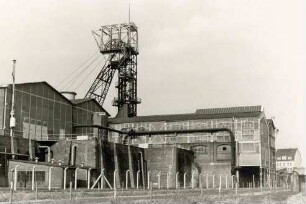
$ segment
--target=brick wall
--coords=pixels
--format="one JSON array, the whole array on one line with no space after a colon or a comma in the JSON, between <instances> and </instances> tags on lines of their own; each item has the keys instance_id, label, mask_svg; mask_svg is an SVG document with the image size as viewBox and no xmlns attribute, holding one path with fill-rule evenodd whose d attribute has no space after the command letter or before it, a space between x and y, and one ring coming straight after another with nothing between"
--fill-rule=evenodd
<instances>
[{"instance_id":1,"label":"brick wall","mask_svg":"<svg viewBox=\"0 0 306 204\"><path fill-rule=\"evenodd\" d=\"M193 161L193 152L188 150L180 149L174 147L170 148L157 148L145 149L145 156L147 163L147 170L151 172L151 181L156 184L158 181L157 173L162 172L161 179L161 187L165 188L167 184L167 173L170 172L169 187L173 188L175 187L176 173L179 172L179 181L182 186L183 182L183 177L184 173L187 173L187 182L190 183L191 176L191 168Z\"/></svg>"}]
</instances>

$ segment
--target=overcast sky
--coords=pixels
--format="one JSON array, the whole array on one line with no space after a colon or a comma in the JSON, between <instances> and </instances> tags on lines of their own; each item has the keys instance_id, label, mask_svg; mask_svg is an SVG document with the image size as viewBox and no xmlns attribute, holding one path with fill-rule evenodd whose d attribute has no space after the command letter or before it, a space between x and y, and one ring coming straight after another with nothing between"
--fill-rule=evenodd
<instances>
[{"instance_id":1,"label":"overcast sky","mask_svg":"<svg viewBox=\"0 0 306 204\"><path fill-rule=\"evenodd\" d=\"M138 59L138 95L143 101L138 110L138 115L178 113L189 113L201 108L259 105L263 105L267 117L275 117L276 124L280 131L276 142L278 148L289 147L299 147L305 164L306 157L305 120L305 102L306 28L305 1L301 0L196 0L192 1L176 0L155 0L149 1L131 0L131 18L139 28L139 41L140 53ZM103 25L128 22L128 1L110 0L81 0L77 1L67 0L0 0L0 84L10 83L11 75L12 59L17 59L17 69L16 78L17 82L46 81L59 90L65 88L60 82L70 76L73 71L98 50L90 31L96 29ZM101 68L93 66L85 71L70 90L75 90L79 97L83 97ZM110 105L114 94L114 87L112 87L104 107L114 115L115 109Z\"/></svg>"}]
</instances>

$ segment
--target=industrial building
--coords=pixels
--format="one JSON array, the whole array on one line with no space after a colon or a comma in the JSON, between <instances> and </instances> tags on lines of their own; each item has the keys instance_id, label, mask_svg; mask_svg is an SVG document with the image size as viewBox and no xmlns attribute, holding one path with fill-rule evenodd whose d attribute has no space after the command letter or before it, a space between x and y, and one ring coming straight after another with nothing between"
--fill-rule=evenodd
<instances>
[{"instance_id":1,"label":"industrial building","mask_svg":"<svg viewBox=\"0 0 306 204\"><path fill-rule=\"evenodd\" d=\"M195 113L170 115L142 116L138 116L130 118L113 118L109 119L109 126L118 130L127 129L151 131L187 130L202 129L227 128L232 131L235 137L235 145L236 151L235 153L236 163L232 166L232 153L230 133L226 131L221 131L214 133L207 133L163 134L148 134L132 140L131 143L140 147L151 148L165 148L173 146L194 151L195 157L195 165L202 174L231 175L236 171L239 173L241 183L252 182L254 175L256 181L260 181L260 173L264 182L268 182L271 177L271 183L275 178L276 169L275 162L275 145L276 129L272 120L267 120L262 106L249 106L247 107L241 107L202 109L196 110ZM123 142L118 133L112 132L109 136L109 141L119 143Z\"/></svg>"},{"instance_id":2,"label":"industrial building","mask_svg":"<svg viewBox=\"0 0 306 204\"><path fill-rule=\"evenodd\" d=\"M198 187L215 188L217 184L225 187L250 183L257 186L276 184L275 141L277 130L272 119L267 119L262 106L249 106L207 109L199 109L193 113L166 115L137 116L137 107L141 102L137 95L137 57L139 53L138 44L138 27L133 23L120 24L104 26L93 32L100 51L105 56L106 62L85 96L85 98L75 99L76 93L58 91L46 82L40 82L6 85L0 87L0 164L0 186L8 186L11 180L15 187L33 187L36 181L41 187L56 188L66 188L71 180L75 188L84 187L84 188L149 187L151 182L159 188ZM116 86L118 95L112 103L119 110L113 119L102 106L116 72L119 77Z\"/></svg>"}]
</instances>

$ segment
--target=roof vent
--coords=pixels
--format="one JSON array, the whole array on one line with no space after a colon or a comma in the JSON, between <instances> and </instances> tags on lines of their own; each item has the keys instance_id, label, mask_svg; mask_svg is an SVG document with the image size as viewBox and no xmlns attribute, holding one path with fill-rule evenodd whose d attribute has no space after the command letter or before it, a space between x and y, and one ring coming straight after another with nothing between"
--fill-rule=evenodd
<instances>
[{"instance_id":1,"label":"roof vent","mask_svg":"<svg viewBox=\"0 0 306 204\"><path fill-rule=\"evenodd\" d=\"M69 100L74 100L76 98L76 94L77 93L68 91L64 91L60 93Z\"/></svg>"}]
</instances>

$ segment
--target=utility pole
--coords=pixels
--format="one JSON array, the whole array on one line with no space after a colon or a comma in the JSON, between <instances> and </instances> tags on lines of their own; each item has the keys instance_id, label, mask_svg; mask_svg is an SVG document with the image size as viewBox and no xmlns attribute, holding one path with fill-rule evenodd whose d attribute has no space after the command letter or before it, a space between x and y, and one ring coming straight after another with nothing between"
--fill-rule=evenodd
<instances>
[{"instance_id":1,"label":"utility pole","mask_svg":"<svg viewBox=\"0 0 306 204\"><path fill-rule=\"evenodd\" d=\"M12 159L15 159L14 142L14 131L16 124L16 120L14 116L15 114L14 105L15 107L15 72L16 60L13 60L13 67L12 76L13 80L12 89L12 100L10 116L10 129L11 147Z\"/></svg>"}]
</instances>

